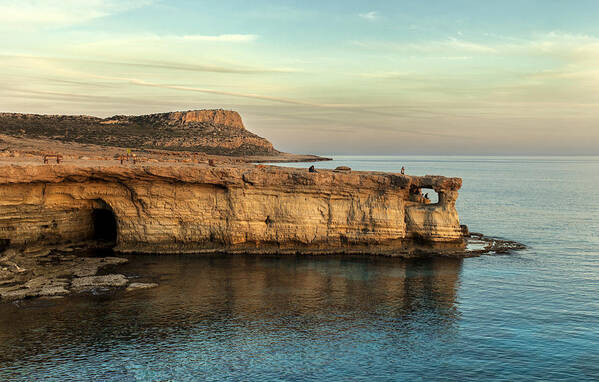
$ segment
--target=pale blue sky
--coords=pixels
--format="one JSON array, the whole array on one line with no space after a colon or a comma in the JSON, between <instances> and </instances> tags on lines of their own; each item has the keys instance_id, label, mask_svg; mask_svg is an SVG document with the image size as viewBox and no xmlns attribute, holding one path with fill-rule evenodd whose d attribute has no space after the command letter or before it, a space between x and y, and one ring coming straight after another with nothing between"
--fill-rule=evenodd
<instances>
[{"instance_id":1,"label":"pale blue sky","mask_svg":"<svg viewBox=\"0 0 599 382\"><path fill-rule=\"evenodd\" d=\"M116 0L0 0L0 63L0 111L108 115L223 107L240 111L248 128L270 139L279 148L290 152L398 154L599 154L599 2L594 0L440 1L216 1Z\"/></svg>"}]
</instances>

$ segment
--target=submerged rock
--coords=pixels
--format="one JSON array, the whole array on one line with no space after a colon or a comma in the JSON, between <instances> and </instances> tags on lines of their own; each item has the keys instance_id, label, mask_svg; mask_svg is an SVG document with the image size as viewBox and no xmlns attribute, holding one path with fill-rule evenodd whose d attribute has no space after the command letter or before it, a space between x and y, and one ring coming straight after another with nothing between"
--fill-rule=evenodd
<instances>
[{"instance_id":1,"label":"submerged rock","mask_svg":"<svg viewBox=\"0 0 599 382\"><path fill-rule=\"evenodd\" d=\"M122 287L128 284L128 280L124 275L120 274L108 274L110 275L96 276L90 276L77 278L73 279L71 285L74 289L79 291L86 290L103 287Z\"/></svg>"},{"instance_id":2,"label":"submerged rock","mask_svg":"<svg viewBox=\"0 0 599 382\"><path fill-rule=\"evenodd\" d=\"M91 276L95 275L101 268L111 265L117 265L122 264L128 262L128 260L123 258L113 257L106 257L102 258L85 258L74 265L73 272L74 276L80 277Z\"/></svg>"},{"instance_id":3,"label":"submerged rock","mask_svg":"<svg viewBox=\"0 0 599 382\"><path fill-rule=\"evenodd\" d=\"M9 287L0 288L0 295L1 299L10 300L49 296L60 296L69 294L71 292L66 287L68 286L69 282L63 279L49 279L45 277L38 277L28 281L24 284L19 284Z\"/></svg>"},{"instance_id":4,"label":"submerged rock","mask_svg":"<svg viewBox=\"0 0 599 382\"><path fill-rule=\"evenodd\" d=\"M126 263L127 259L115 257L84 257L85 252L79 252L87 245L82 244L68 247L62 246L55 248L31 248L23 250L12 248L0 254L0 264L13 264L0 266L0 302L25 299L29 298L63 296L70 294L71 290L80 291L91 290L97 288L112 288L125 286L128 282L124 275L117 275L95 276L99 270L108 266Z\"/></svg>"},{"instance_id":5,"label":"submerged rock","mask_svg":"<svg viewBox=\"0 0 599 382\"><path fill-rule=\"evenodd\" d=\"M158 284L154 283L131 283L126 289L126 291L132 291L136 290L153 288L158 286Z\"/></svg>"}]
</instances>

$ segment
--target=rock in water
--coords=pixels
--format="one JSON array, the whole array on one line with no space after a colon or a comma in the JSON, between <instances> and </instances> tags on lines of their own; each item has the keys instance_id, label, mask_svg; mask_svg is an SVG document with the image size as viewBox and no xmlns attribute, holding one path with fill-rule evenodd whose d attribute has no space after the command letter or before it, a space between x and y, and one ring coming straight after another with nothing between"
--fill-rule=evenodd
<instances>
[{"instance_id":1,"label":"rock in water","mask_svg":"<svg viewBox=\"0 0 599 382\"><path fill-rule=\"evenodd\" d=\"M110 275L98 276L90 276L78 278L73 279L71 284L72 288L79 291L86 290L103 287L120 287L125 286L128 282L127 278L121 274L108 274Z\"/></svg>"},{"instance_id":2,"label":"rock in water","mask_svg":"<svg viewBox=\"0 0 599 382\"><path fill-rule=\"evenodd\" d=\"M126 289L126 291L132 291L136 290L153 288L158 286L158 284L154 283L131 283Z\"/></svg>"}]
</instances>

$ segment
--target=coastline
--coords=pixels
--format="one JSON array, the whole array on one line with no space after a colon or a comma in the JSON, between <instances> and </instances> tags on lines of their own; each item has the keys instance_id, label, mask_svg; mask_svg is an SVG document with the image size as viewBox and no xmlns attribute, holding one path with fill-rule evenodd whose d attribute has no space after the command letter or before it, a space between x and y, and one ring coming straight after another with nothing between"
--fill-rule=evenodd
<instances>
[{"instance_id":1,"label":"coastline","mask_svg":"<svg viewBox=\"0 0 599 382\"><path fill-rule=\"evenodd\" d=\"M117 250L134 251L138 248L153 247L174 252L192 247L196 250L241 246L266 245L291 246L299 251L313 247L342 247L349 245L385 246L389 243L417 240L425 242L459 242L463 237L455 204L462 179L439 176L411 176L400 174L376 172L323 170L314 173L304 169L249 164L161 163L122 165L89 160L57 165L41 165L28 162L3 161L0 190L3 212L0 216L0 226L3 237L15 244L46 242L50 244L87 239L96 234L97 222L93 216L97 212L106 213L113 224ZM432 204L422 197L421 188L439 193L439 201Z\"/></svg>"},{"instance_id":2,"label":"coastline","mask_svg":"<svg viewBox=\"0 0 599 382\"><path fill-rule=\"evenodd\" d=\"M437 176L413 176L375 171L349 171L322 170L311 174L307 169L237 163L156 162L120 165L114 160L77 159L60 164L41 165L33 158L25 156L0 159L0 194L5 208L0 216L0 226L5 247L0 255L0 302L39 297L59 297L73 294L102 293L119 289L144 289L156 286L149 280L132 280L118 272L118 265L127 261L118 254L194 255L379 256L407 259L433 257L473 257L494 253L509 253L523 248L521 244L468 233L459 223L455 203L462 179ZM114 242L96 242L92 214L96 209L109 210L115 214L119 230ZM439 193L440 203L425 204L409 191L415 188L426 187ZM329 212L314 210L314 205L330 208ZM100 257L89 253L102 250ZM205 213L202 202L209 203ZM8 238L7 233L21 230ZM222 223L213 217L223 216ZM142 236L147 242L135 241ZM304 225L292 222L305 221ZM196 231L200 236L189 235Z\"/></svg>"},{"instance_id":3,"label":"coastline","mask_svg":"<svg viewBox=\"0 0 599 382\"><path fill-rule=\"evenodd\" d=\"M64 142L59 140L23 138L0 134L0 158L8 161L40 163L43 156L49 153L59 153L68 161L108 161L112 162L120 156L126 153L131 148L112 146L105 146L94 144L85 144L73 142ZM135 149L134 151L141 161L149 161L153 163L188 163L211 160L223 163L284 163L329 161L333 159L310 154L296 154L281 152L277 152L270 155L247 155L243 156L225 155L214 155L189 151L149 149Z\"/></svg>"},{"instance_id":4,"label":"coastline","mask_svg":"<svg viewBox=\"0 0 599 382\"><path fill-rule=\"evenodd\" d=\"M124 275L120 269L122 265L134 260L137 253L122 254L126 257L114 252L104 243L90 241L57 246L36 246L7 249L0 253L0 304L28 299L43 298L62 298L67 296L91 294L95 295L112 293L118 290L129 292L154 288L160 285L142 273L133 277ZM520 243L489 237L476 233L465 236L465 245L414 245L404 246L403 251L398 248L375 252L367 247L349 247L345 250L304 252L300 253L278 249L256 252L244 250L219 250L192 253L198 256L305 256L328 257L341 256L349 258L374 256L400 259L433 258L468 258L496 254L507 254L527 248ZM164 253L156 256L170 256Z\"/></svg>"},{"instance_id":5,"label":"coastline","mask_svg":"<svg viewBox=\"0 0 599 382\"><path fill-rule=\"evenodd\" d=\"M128 260L118 255L153 254L157 255L304 256L378 256L406 259L436 257L462 258L516 251L524 248L522 244L468 233L460 224L455 205L462 179L439 176L412 176L388 172L319 169L315 174L306 169L264 164L324 161L331 159L317 156L280 153L275 156L230 157L159 150L137 150L136 162L119 163L119 156L125 149L0 136L11 148L0 148L0 202L4 212L0 214L0 302L42 297L55 298L75 294L153 288L155 283L130 279L118 272L118 266ZM115 219L116 233L109 241L96 241L97 222L93 222L94 211L110 212ZM42 155L49 148L64 155L62 164L40 164ZM439 194L439 202L427 204L419 195L421 187Z\"/></svg>"}]
</instances>

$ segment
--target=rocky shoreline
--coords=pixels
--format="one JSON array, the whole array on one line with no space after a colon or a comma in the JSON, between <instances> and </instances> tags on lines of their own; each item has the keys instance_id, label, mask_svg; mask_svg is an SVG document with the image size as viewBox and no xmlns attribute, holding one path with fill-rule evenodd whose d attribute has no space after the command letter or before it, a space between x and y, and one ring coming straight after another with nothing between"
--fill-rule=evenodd
<instances>
[{"instance_id":1,"label":"rocky shoreline","mask_svg":"<svg viewBox=\"0 0 599 382\"><path fill-rule=\"evenodd\" d=\"M121 164L89 159L49 166L11 159L0 161L0 267L0 302L36 298L58 298L70 295L151 288L157 285L147 282L134 282L118 271L118 267L129 260L114 254L133 254L314 255L374 255L403 258L443 256L454 257L471 257L493 252L505 252L520 248L518 244L468 233L460 223L455 204L462 179L434 175L416 176L392 173L320 169L316 172L304 169L242 163L155 162L140 164ZM432 203L422 195L422 188L438 194L438 202ZM100 257L96 251L107 248ZM108 248L100 243L110 242Z\"/></svg>"},{"instance_id":2,"label":"rocky shoreline","mask_svg":"<svg viewBox=\"0 0 599 382\"><path fill-rule=\"evenodd\" d=\"M56 298L68 295L120 289L130 290L150 288L156 284L133 282L121 273L109 271L129 261L113 254L135 254L356 255L375 255L405 258L440 256L469 257L522 249L521 244L468 233L461 224L455 206L462 183L461 178L432 175L420 176L370 171L354 171L347 166L334 169L288 168L257 163L321 161L329 158L284 153L275 149L270 142L247 131L238 113L222 110L201 110L136 116L116 116L105 119L85 116L52 116L0 113L0 276L0 302L40 297ZM438 197L434 203L427 197L429 193Z\"/></svg>"},{"instance_id":3,"label":"rocky shoreline","mask_svg":"<svg viewBox=\"0 0 599 382\"><path fill-rule=\"evenodd\" d=\"M71 295L94 294L105 294L117 290L131 291L153 288L159 285L152 282L139 282L118 272L118 266L129 262L128 258L118 257L103 244L95 242L85 242L76 244L48 247L9 248L0 253L0 304L35 298L61 298ZM466 239L465 247L456 248L448 247L434 249L424 246L414 246L408 251L400 251L374 254L382 256L402 258L406 259L426 257L478 257L483 255L510 254L526 248L523 244L512 241L489 237L476 233L470 233ZM347 251L348 255L373 255L365 250ZM293 255L292 252L273 251L272 254ZM312 255L327 255L326 251L312 253ZM240 251L236 254L252 254ZM236 255L234 252L226 255Z\"/></svg>"},{"instance_id":4,"label":"rocky shoreline","mask_svg":"<svg viewBox=\"0 0 599 382\"><path fill-rule=\"evenodd\" d=\"M73 294L90 293L100 293L124 287L127 291L150 288L158 284L148 283L133 282L124 275L116 273L99 274L103 271L128 262L128 259L113 256L111 251L105 251L106 256L98 256L95 250L101 250L102 246L94 242L78 243L80 244L47 247L9 248L0 254L0 302L6 302L40 297L51 298L58 298Z\"/></svg>"}]
</instances>

